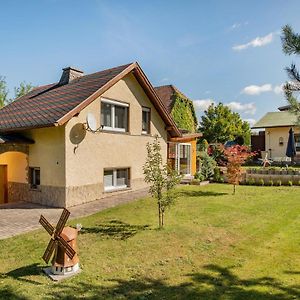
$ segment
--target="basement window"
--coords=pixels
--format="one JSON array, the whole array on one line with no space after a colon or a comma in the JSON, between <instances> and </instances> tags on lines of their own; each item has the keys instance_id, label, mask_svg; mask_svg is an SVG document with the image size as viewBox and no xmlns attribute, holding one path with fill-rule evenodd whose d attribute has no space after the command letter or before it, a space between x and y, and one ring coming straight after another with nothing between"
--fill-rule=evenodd
<instances>
[{"instance_id":1,"label":"basement window","mask_svg":"<svg viewBox=\"0 0 300 300\"><path fill-rule=\"evenodd\" d=\"M40 185L40 168L34 167L30 167L29 170L29 175L30 187L33 189L38 189L38 188Z\"/></svg>"},{"instance_id":2,"label":"basement window","mask_svg":"<svg viewBox=\"0 0 300 300\"><path fill-rule=\"evenodd\" d=\"M104 170L104 191L111 191L123 189L129 187L129 168L124 168L120 169L116 169Z\"/></svg>"},{"instance_id":3,"label":"basement window","mask_svg":"<svg viewBox=\"0 0 300 300\"><path fill-rule=\"evenodd\" d=\"M104 130L107 130L121 132L128 132L128 112L129 106L128 104L106 99L102 99L101 102L101 125Z\"/></svg>"}]
</instances>

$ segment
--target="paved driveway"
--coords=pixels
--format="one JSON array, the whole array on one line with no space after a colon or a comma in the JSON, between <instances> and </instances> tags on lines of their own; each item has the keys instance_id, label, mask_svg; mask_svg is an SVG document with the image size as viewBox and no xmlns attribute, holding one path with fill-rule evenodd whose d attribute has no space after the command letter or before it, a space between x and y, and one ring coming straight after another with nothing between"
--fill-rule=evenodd
<instances>
[{"instance_id":1,"label":"paved driveway","mask_svg":"<svg viewBox=\"0 0 300 300\"><path fill-rule=\"evenodd\" d=\"M55 208L51 208L35 204L24 202L0 205L0 239L2 239L40 228L42 228L38 221L42 213L50 222L55 224L60 216L62 209ZM111 196L98 200L70 208L71 215L70 218L75 218L90 215L102 210L139 199L148 195L148 188L136 191L123 193L118 195Z\"/></svg>"}]
</instances>

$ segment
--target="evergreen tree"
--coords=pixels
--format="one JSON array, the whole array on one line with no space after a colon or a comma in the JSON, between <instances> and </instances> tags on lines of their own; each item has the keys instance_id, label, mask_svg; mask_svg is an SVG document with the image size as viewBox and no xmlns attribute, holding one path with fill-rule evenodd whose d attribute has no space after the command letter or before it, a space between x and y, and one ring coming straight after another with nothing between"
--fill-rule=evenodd
<instances>
[{"instance_id":1,"label":"evergreen tree","mask_svg":"<svg viewBox=\"0 0 300 300\"><path fill-rule=\"evenodd\" d=\"M245 121L243 121L238 113L232 112L230 108L226 106L221 103L217 105L211 104L204 114L201 118L199 130L203 135L203 137L210 143L224 143L229 140L233 140L239 136L244 138L245 144L249 145L250 141L251 133L249 123Z\"/></svg>"},{"instance_id":2,"label":"evergreen tree","mask_svg":"<svg viewBox=\"0 0 300 300\"><path fill-rule=\"evenodd\" d=\"M284 89L287 100L290 106L290 111L297 115L299 125L300 123L300 103L295 96L295 92L296 93L300 91L300 75L294 63L292 63L291 66L286 68L287 73L290 81L285 84ZM282 43L283 52L288 55L296 54L294 55L300 55L300 35L294 32L291 26L287 25L283 27L282 32L283 33L281 37Z\"/></svg>"}]
</instances>

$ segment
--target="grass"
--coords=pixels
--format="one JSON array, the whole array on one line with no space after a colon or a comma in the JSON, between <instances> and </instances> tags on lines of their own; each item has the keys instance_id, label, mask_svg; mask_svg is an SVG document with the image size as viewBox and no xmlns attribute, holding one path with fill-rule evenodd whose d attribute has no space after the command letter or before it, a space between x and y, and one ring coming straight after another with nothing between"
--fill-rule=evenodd
<instances>
[{"instance_id":1,"label":"grass","mask_svg":"<svg viewBox=\"0 0 300 300\"><path fill-rule=\"evenodd\" d=\"M176 206L167 212L165 229L158 231L155 202L148 198L107 210L94 215L73 221L72 226L79 222L84 226L79 238L80 258L83 271L77 276L55 284L42 274L41 269L44 265L41 257L49 239L47 233L41 230L13 238L0 241L0 299L236 299L300 299L300 258L299 254L300 236L300 213L299 187L263 187L239 186L235 196L232 195L232 187L224 184L212 184L204 187L194 186L183 186L178 190L179 196Z\"/></svg>"}]
</instances>

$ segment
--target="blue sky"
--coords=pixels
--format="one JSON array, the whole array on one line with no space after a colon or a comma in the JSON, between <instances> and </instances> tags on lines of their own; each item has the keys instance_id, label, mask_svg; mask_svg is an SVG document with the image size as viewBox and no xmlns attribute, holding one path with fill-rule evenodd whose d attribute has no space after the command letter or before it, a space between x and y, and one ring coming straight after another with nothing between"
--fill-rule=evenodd
<instances>
[{"instance_id":1,"label":"blue sky","mask_svg":"<svg viewBox=\"0 0 300 300\"><path fill-rule=\"evenodd\" d=\"M17 1L1 1L0 18L0 75L5 76L11 91L22 81L31 82L34 86L59 81L62 68L70 65L78 67L88 73L134 61L138 61L154 85L174 84L194 101L199 117L207 105L213 101L225 103L240 114L244 119L257 120L268 111L274 111L277 107L286 103L279 86L287 80L284 68L293 61L300 64L298 57L286 57L281 51L280 32L283 25L289 24L300 33L300 1L279 0L267 1L173 1L164 0L158 1L84 1L42 0Z\"/></svg>"}]
</instances>

